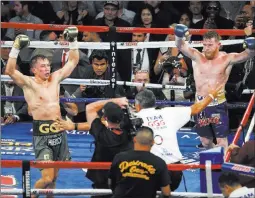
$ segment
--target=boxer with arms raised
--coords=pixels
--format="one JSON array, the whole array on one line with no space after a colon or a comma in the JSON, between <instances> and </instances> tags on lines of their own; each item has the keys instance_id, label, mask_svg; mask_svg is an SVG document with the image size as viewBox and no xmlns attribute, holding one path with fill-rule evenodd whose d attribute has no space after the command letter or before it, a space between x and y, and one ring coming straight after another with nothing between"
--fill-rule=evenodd
<instances>
[{"instance_id":1,"label":"boxer with arms raised","mask_svg":"<svg viewBox=\"0 0 255 198\"><path fill-rule=\"evenodd\" d=\"M189 36L188 29L185 25L178 24L175 28L175 39L177 47L183 54L192 59L192 63L196 88L196 100L201 100L208 95L208 85L213 89L219 84L225 85L229 77L233 64L241 63L251 58L255 55L255 38L251 37L244 40L244 44L245 50L240 53L228 53L220 51L220 37L217 32L213 31L206 32L203 36L203 51L202 53L195 49L190 47L185 41L185 37ZM205 110L198 115L196 119L197 123L197 131L200 136L200 139L204 147L209 148L214 147L213 140L214 132L217 139L217 145L222 146L226 149L228 145L227 138L229 131L228 117L226 103L225 92L224 85L222 91L218 93L218 95Z\"/></svg>"},{"instance_id":2,"label":"boxer with arms raised","mask_svg":"<svg viewBox=\"0 0 255 198\"><path fill-rule=\"evenodd\" d=\"M33 119L33 144L36 160L47 161L61 161L70 160L70 154L67 142L66 133L58 129L55 125L54 120L62 115L60 113L59 96L60 82L69 76L75 68L79 61L79 57L77 41L78 29L75 27L68 27L63 33L66 40L69 41L70 51L69 58L66 64L60 69L50 74L51 67L48 59L42 55L35 56L31 61L31 71L35 77L33 78L24 75L16 69L17 57L21 49L28 46L30 43L29 38L25 35L18 35L15 39L12 49L10 53L6 68L6 74L10 76L17 85L22 88L24 92L24 96ZM54 188L58 172L58 169L54 168L41 169L42 178L37 181L35 185L36 189Z\"/></svg>"}]
</instances>

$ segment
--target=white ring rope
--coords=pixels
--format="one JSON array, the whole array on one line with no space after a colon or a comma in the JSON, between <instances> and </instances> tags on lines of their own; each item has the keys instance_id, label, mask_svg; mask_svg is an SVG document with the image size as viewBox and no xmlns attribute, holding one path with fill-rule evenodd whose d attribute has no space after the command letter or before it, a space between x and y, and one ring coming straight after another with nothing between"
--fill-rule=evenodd
<instances>
[{"instance_id":1,"label":"white ring rope","mask_svg":"<svg viewBox=\"0 0 255 198\"><path fill-rule=\"evenodd\" d=\"M250 137L252 133L255 123L255 111L254 113L250 123L247 133L245 137L245 142L249 141L250 139Z\"/></svg>"},{"instance_id":2,"label":"white ring rope","mask_svg":"<svg viewBox=\"0 0 255 198\"><path fill-rule=\"evenodd\" d=\"M172 47L176 47L175 41L158 41L156 42L117 42L117 49L125 49L144 48L151 48ZM44 49L48 48L52 49L59 48L66 48L70 47L68 42L48 41L31 41L29 46L27 47L30 48L44 48ZM79 49L110 49L110 43L108 42L78 42L78 45ZM240 39L236 40L223 40L221 41L221 45L230 45L239 44L243 43L244 40ZM189 43L191 47L202 47L202 41L190 41L192 42L187 42ZM12 47L13 41L1 41L1 47Z\"/></svg>"},{"instance_id":3,"label":"white ring rope","mask_svg":"<svg viewBox=\"0 0 255 198\"><path fill-rule=\"evenodd\" d=\"M106 80L90 79L78 79L68 78L64 80L60 83L63 84L81 85L100 86L110 85L110 80ZM186 90L186 83L184 86L170 85L165 85L149 83L144 83L146 84L141 83L133 82L117 81L116 85L124 85L124 84L128 86L143 86L143 85L148 88L164 88L172 90ZM12 79L7 75L1 75L1 81L12 81ZM255 91L252 89L245 89L243 92L243 94L251 94Z\"/></svg>"},{"instance_id":4,"label":"white ring rope","mask_svg":"<svg viewBox=\"0 0 255 198\"><path fill-rule=\"evenodd\" d=\"M112 194L112 191L109 189L31 189L31 194L42 194L47 195L45 194L58 195L101 195ZM203 193L185 192L172 192L171 195L173 196L190 197L192 198L197 197L207 197L208 195L207 193ZM22 189L2 189L1 187L1 194L4 195L20 195L24 192L23 191ZM221 198L224 195L220 194L213 194L213 197ZM159 190L157 193L158 195L162 193Z\"/></svg>"},{"instance_id":5,"label":"white ring rope","mask_svg":"<svg viewBox=\"0 0 255 198\"><path fill-rule=\"evenodd\" d=\"M110 84L110 80L106 80L90 79L79 79L67 78L61 82L61 84L84 85L103 86L108 85ZM118 81L115 83L118 85L137 86L143 86L143 85L148 88L163 88L175 90L186 90L186 85L182 86L172 85L166 85L147 83L143 84L143 83L132 82ZM12 79L7 75L1 75L1 81L12 81Z\"/></svg>"}]
</instances>

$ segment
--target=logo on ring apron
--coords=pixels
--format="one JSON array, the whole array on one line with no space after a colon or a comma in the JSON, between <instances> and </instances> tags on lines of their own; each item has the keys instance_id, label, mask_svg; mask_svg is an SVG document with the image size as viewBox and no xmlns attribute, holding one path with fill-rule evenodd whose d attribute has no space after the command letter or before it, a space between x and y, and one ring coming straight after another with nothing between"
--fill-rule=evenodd
<instances>
[{"instance_id":1,"label":"logo on ring apron","mask_svg":"<svg viewBox=\"0 0 255 198\"><path fill-rule=\"evenodd\" d=\"M46 134L51 133L49 132L55 133L59 132L59 130L56 126L55 127L56 123L49 124L45 123L46 124L41 124L39 127L39 131L42 133Z\"/></svg>"}]
</instances>

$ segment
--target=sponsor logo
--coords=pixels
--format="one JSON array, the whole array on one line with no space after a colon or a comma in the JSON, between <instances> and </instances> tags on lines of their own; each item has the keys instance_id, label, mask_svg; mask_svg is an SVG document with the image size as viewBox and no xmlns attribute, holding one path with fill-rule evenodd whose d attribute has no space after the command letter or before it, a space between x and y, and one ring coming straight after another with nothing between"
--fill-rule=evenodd
<instances>
[{"instance_id":1,"label":"sponsor logo","mask_svg":"<svg viewBox=\"0 0 255 198\"><path fill-rule=\"evenodd\" d=\"M255 169L253 169L250 167L242 166L238 165L234 165L231 169L233 170L245 172L250 173L255 173Z\"/></svg>"},{"instance_id":2,"label":"sponsor logo","mask_svg":"<svg viewBox=\"0 0 255 198\"><path fill-rule=\"evenodd\" d=\"M46 124L41 124L39 127L39 131L44 134L46 134L51 133L49 132L55 133L59 132L59 128L58 130L56 126L55 127L56 123L49 124L45 123Z\"/></svg>"},{"instance_id":3,"label":"sponsor logo","mask_svg":"<svg viewBox=\"0 0 255 198\"><path fill-rule=\"evenodd\" d=\"M138 44L138 42L124 42L123 45L128 46L137 46Z\"/></svg>"},{"instance_id":4,"label":"sponsor logo","mask_svg":"<svg viewBox=\"0 0 255 198\"><path fill-rule=\"evenodd\" d=\"M144 162L137 160L135 161L124 161L120 163L118 167L119 167L120 171L121 172L123 177L129 177L138 178L146 180L150 180L150 176L155 174L156 170L153 166L153 165L148 164Z\"/></svg>"},{"instance_id":5,"label":"sponsor logo","mask_svg":"<svg viewBox=\"0 0 255 198\"><path fill-rule=\"evenodd\" d=\"M111 66L110 64L111 68L110 73L111 77L110 82L112 88L115 88L116 78L116 42L111 42L111 64L110 62Z\"/></svg>"}]
</instances>

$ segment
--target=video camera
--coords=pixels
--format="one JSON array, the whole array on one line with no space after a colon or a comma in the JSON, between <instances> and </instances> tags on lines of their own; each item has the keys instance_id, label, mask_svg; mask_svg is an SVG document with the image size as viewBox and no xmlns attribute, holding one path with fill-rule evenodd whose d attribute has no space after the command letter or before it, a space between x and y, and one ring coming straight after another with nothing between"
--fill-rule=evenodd
<instances>
[{"instance_id":1,"label":"video camera","mask_svg":"<svg viewBox=\"0 0 255 198\"><path fill-rule=\"evenodd\" d=\"M131 136L133 137L135 136L137 131L143 124L143 120L132 113L130 105L129 107L128 105L124 111L124 120L121 125L121 128L123 128L129 131Z\"/></svg>"},{"instance_id":2,"label":"video camera","mask_svg":"<svg viewBox=\"0 0 255 198\"><path fill-rule=\"evenodd\" d=\"M162 67L164 71L171 75L173 71L173 69L177 68L178 69L180 70L182 67L181 59L175 56L173 56L169 57L165 62L164 60Z\"/></svg>"}]
</instances>

